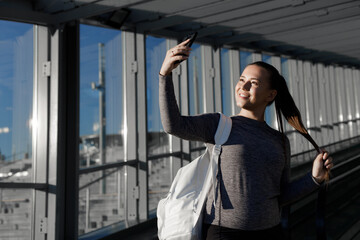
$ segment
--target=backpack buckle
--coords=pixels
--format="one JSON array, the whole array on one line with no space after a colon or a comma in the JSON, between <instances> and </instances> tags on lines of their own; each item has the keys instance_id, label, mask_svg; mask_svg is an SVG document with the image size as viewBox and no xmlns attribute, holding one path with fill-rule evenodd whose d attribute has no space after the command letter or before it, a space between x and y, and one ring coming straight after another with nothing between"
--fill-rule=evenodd
<instances>
[{"instance_id":1,"label":"backpack buckle","mask_svg":"<svg viewBox=\"0 0 360 240\"><path fill-rule=\"evenodd\" d=\"M218 154L220 154L222 146L221 148L221 145L214 145L214 147L213 151Z\"/></svg>"}]
</instances>

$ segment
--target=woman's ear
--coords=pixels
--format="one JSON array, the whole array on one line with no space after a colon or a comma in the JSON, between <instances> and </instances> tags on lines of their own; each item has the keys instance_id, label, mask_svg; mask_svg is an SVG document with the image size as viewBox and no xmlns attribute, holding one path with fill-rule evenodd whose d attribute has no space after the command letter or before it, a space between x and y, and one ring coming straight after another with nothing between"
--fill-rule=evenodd
<instances>
[{"instance_id":1,"label":"woman's ear","mask_svg":"<svg viewBox=\"0 0 360 240\"><path fill-rule=\"evenodd\" d=\"M268 96L268 102L272 102L275 98L277 94L277 90L270 90L270 92Z\"/></svg>"}]
</instances>

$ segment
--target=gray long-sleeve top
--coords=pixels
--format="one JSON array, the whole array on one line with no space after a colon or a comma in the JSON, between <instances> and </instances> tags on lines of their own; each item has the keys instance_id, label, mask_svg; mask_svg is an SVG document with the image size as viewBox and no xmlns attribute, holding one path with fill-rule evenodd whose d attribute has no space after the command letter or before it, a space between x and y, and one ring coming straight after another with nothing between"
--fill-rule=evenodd
<instances>
[{"instance_id":1,"label":"gray long-sleeve top","mask_svg":"<svg viewBox=\"0 0 360 240\"><path fill-rule=\"evenodd\" d=\"M311 172L289 183L290 163L290 147L289 140L285 137L286 152L284 152L283 135L269 126L265 122L261 122L241 116L232 116L232 128L229 138L223 146L219 161L221 180L217 187L217 191L221 191L221 207L219 198L217 198L216 207L213 206L213 194L211 190L208 194L204 222L210 224L219 225L219 212L221 216L221 226L235 229L248 230L256 230L269 228L279 224L281 206L295 200L316 189L318 185L312 177ZM159 75L159 99L161 119L165 131L182 139L205 142L211 153L214 143L214 138L220 115L216 113L193 116L181 116L176 100L171 75L166 77Z\"/></svg>"}]
</instances>

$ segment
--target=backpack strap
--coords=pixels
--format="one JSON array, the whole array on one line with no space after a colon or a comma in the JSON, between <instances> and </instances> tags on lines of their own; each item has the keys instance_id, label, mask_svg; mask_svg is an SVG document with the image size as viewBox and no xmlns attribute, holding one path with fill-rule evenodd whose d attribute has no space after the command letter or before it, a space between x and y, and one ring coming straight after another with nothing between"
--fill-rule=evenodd
<instances>
[{"instance_id":1,"label":"backpack strap","mask_svg":"<svg viewBox=\"0 0 360 240\"><path fill-rule=\"evenodd\" d=\"M211 162L210 164L212 181L213 187L212 185L213 191L214 201L213 203L215 208L215 206L217 197L216 192L217 181L216 174L218 167L218 162L219 156L221 152L222 146L227 140L230 134L232 126L232 122L231 118L228 117L221 113L220 114L219 112L220 116L218 127L214 138L215 139L215 143L211 156Z\"/></svg>"},{"instance_id":2,"label":"backpack strap","mask_svg":"<svg viewBox=\"0 0 360 240\"><path fill-rule=\"evenodd\" d=\"M203 204L206 198L207 193L210 187L209 185L211 184L213 185L214 201L214 205L216 201L216 174L218 166L218 159L221 152L221 145L225 143L230 135L232 124L232 120L228 117L221 113L219 113L220 117L216 133L214 137L215 143L212 153L210 156L210 160L209 167L207 172L203 189L201 192L197 206L196 213L200 213L204 204Z\"/></svg>"}]
</instances>

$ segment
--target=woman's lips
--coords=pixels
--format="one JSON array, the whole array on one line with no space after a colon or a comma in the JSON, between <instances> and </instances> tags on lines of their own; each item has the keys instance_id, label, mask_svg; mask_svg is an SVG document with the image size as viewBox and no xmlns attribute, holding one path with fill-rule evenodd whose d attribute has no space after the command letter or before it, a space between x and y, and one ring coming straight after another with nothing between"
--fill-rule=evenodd
<instances>
[{"instance_id":1,"label":"woman's lips","mask_svg":"<svg viewBox=\"0 0 360 240\"><path fill-rule=\"evenodd\" d=\"M237 94L242 98L249 98L249 95L241 93Z\"/></svg>"}]
</instances>

